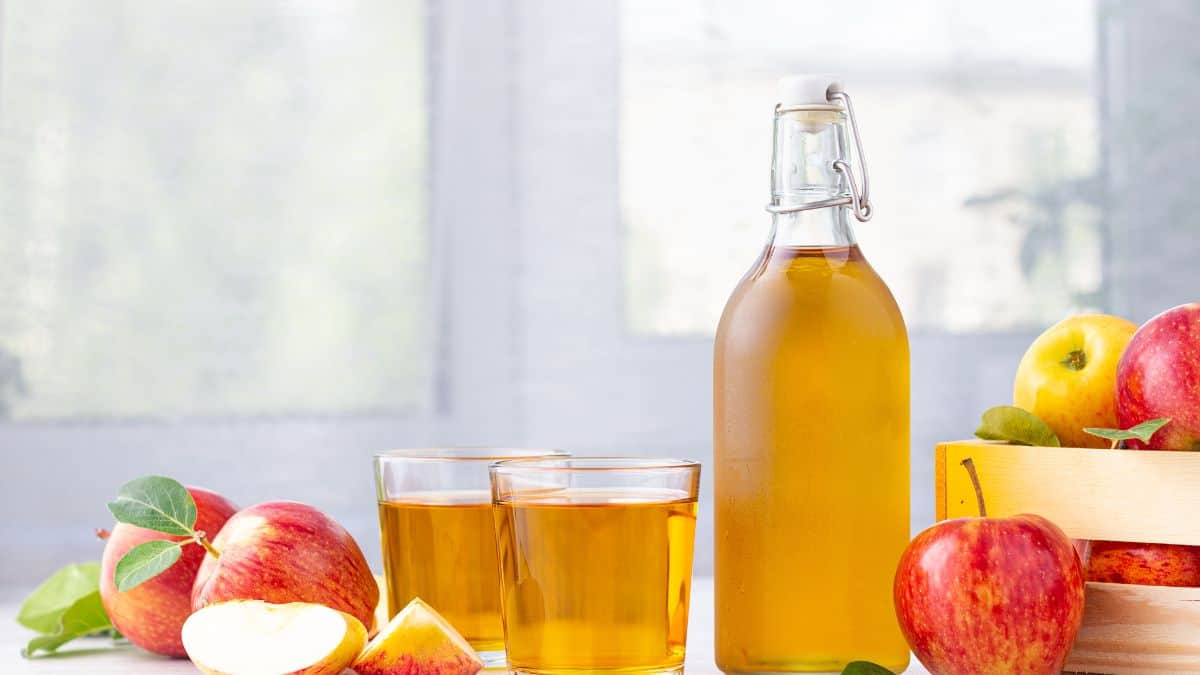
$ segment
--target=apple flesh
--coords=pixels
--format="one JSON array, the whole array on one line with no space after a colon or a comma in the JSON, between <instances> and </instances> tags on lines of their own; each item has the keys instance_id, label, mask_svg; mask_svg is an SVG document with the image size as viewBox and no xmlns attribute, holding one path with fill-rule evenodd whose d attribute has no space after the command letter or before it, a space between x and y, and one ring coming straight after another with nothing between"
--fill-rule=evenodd
<instances>
[{"instance_id":1,"label":"apple flesh","mask_svg":"<svg viewBox=\"0 0 1200 675\"><path fill-rule=\"evenodd\" d=\"M194 613L184 624L182 638L188 655L199 670L210 675L339 675L358 655L366 642L366 630L360 621L345 613L320 605L308 603L272 604L260 601L232 601L211 605Z\"/></svg>"},{"instance_id":2,"label":"apple flesh","mask_svg":"<svg viewBox=\"0 0 1200 675\"><path fill-rule=\"evenodd\" d=\"M379 600L376 606L373 619L373 624L368 627L369 637L374 638L389 621L388 605L386 579L381 575L375 574L374 576L379 592Z\"/></svg>"},{"instance_id":3,"label":"apple flesh","mask_svg":"<svg viewBox=\"0 0 1200 675\"><path fill-rule=\"evenodd\" d=\"M240 599L259 600L277 604L303 602L322 604L353 616L365 626L371 625L379 598L377 583L361 551L352 536L337 522L314 507L297 502L278 501L263 503L240 511L230 518L212 543L220 557L207 556L201 565L192 588L192 606L196 611L214 603Z\"/></svg>"},{"instance_id":4,"label":"apple flesh","mask_svg":"<svg viewBox=\"0 0 1200 675\"><path fill-rule=\"evenodd\" d=\"M440 675L472 675L483 668L482 662L466 640L439 614L421 599L415 598L394 617L369 644L353 664L352 669L359 675L419 675L423 673L436 673Z\"/></svg>"},{"instance_id":5,"label":"apple flesh","mask_svg":"<svg viewBox=\"0 0 1200 675\"><path fill-rule=\"evenodd\" d=\"M1190 303L1165 311L1144 324L1132 338L1117 367L1117 411L1121 428L1127 428L1151 419L1170 418L1171 422L1154 434L1146 444L1136 440L1127 442L1131 448L1163 450L1200 450L1200 303Z\"/></svg>"},{"instance_id":6,"label":"apple flesh","mask_svg":"<svg viewBox=\"0 0 1200 675\"><path fill-rule=\"evenodd\" d=\"M938 523L919 534L902 555L894 584L895 606L901 629L914 653L933 675L1001 673L1047 675L1060 673L1082 622L1085 586L1082 565L1071 542L1056 525L1037 515L1019 515L1007 518L965 518Z\"/></svg>"},{"instance_id":7,"label":"apple flesh","mask_svg":"<svg viewBox=\"0 0 1200 675\"><path fill-rule=\"evenodd\" d=\"M1118 418L1114 394L1119 359L1138 326L1120 317L1094 314L1069 317L1046 330L1030 346L1020 361L1014 383L1013 404L1036 415L1052 429L1065 447L1108 447L1107 441L1081 431L1086 427L1116 428Z\"/></svg>"},{"instance_id":8,"label":"apple flesh","mask_svg":"<svg viewBox=\"0 0 1200 675\"><path fill-rule=\"evenodd\" d=\"M1133 544L1097 541L1092 543L1092 552L1088 568L1088 581L1164 586L1191 587L1200 587L1200 546L1167 545L1163 544Z\"/></svg>"},{"instance_id":9,"label":"apple flesh","mask_svg":"<svg viewBox=\"0 0 1200 675\"><path fill-rule=\"evenodd\" d=\"M114 573L117 562L133 547L151 540L183 541L187 537L177 537L119 522L113 529L106 542L101 562L100 591L103 605L115 628L132 643L150 652L173 657L186 656L181 637L181 628L192 611L191 590L206 553L201 546L193 544L184 546L179 560L164 572L132 589L122 592L114 585ZM237 507L221 495L197 487L187 487L198 509L195 529L203 531L210 537L215 536L230 517L237 511Z\"/></svg>"}]
</instances>

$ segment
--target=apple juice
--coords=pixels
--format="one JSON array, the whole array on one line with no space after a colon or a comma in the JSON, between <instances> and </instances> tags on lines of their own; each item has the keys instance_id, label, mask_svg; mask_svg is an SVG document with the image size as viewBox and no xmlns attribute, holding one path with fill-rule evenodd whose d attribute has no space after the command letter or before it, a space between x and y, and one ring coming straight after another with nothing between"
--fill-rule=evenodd
<instances>
[{"instance_id":1,"label":"apple juice","mask_svg":"<svg viewBox=\"0 0 1200 675\"><path fill-rule=\"evenodd\" d=\"M725 673L840 672L848 662L867 659L898 672L906 668L909 652L895 618L892 595L893 575L909 534L909 354L905 324L889 290L864 257L849 226L849 204L821 205L856 197L832 162L849 159L845 109L822 100L784 102L776 111L772 234L760 257L729 298L716 335L714 361L715 612L717 664Z\"/></svg>"},{"instance_id":2,"label":"apple juice","mask_svg":"<svg viewBox=\"0 0 1200 675\"><path fill-rule=\"evenodd\" d=\"M401 501L394 500L379 502L383 554L388 590L389 616L394 616L414 598L419 597L443 616L481 653L504 650L504 639L499 606L500 596L493 520L490 493L483 491L463 490L409 494Z\"/></svg>"},{"instance_id":3,"label":"apple juice","mask_svg":"<svg viewBox=\"0 0 1200 675\"><path fill-rule=\"evenodd\" d=\"M495 513L509 668L514 671L543 673L602 669L635 669L644 673L681 669L684 657L697 502L682 491L643 488L611 489L568 488L542 496L523 496L496 502Z\"/></svg>"}]
</instances>

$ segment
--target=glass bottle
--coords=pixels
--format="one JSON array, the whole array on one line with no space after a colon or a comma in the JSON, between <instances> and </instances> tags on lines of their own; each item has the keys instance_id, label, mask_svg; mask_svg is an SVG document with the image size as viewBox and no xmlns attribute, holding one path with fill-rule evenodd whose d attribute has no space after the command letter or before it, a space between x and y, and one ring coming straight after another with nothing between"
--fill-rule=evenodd
<instances>
[{"instance_id":1,"label":"glass bottle","mask_svg":"<svg viewBox=\"0 0 1200 675\"><path fill-rule=\"evenodd\" d=\"M716 335L714 361L716 663L725 673L840 672L848 662L867 659L898 672L907 667L909 652L895 619L892 597L894 568L909 537L909 352L905 324L889 289L867 262L854 237L848 216L870 219L865 169L850 100L831 78L798 77L781 80L781 102L775 111L770 241L729 298ZM854 180L850 138L854 138L862 180Z\"/></svg>"}]
</instances>

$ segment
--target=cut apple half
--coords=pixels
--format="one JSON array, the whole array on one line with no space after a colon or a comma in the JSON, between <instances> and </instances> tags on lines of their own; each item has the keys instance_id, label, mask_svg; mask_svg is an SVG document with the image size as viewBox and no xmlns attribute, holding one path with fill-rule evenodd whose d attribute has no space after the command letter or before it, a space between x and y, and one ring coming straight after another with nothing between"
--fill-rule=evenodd
<instances>
[{"instance_id":1,"label":"cut apple half","mask_svg":"<svg viewBox=\"0 0 1200 675\"><path fill-rule=\"evenodd\" d=\"M467 641L441 615L419 598L415 598L384 627L370 642L351 667L359 675L391 675L395 673L436 673L440 675L472 675L483 668L483 663Z\"/></svg>"},{"instance_id":2,"label":"cut apple half","mask_svg":"<svg viewBox=\"0 0 1200 675\"><path fill-rule=\"evenodd\" d=\"M322 605L307 603L273 604L261 601L238 600L210 605L192 614L182 628L182 641L189 658L203 672L212 675L337 675L353 662L366 642L366 630L360 621L349 615Z\"/></svg>"}]
</instances>

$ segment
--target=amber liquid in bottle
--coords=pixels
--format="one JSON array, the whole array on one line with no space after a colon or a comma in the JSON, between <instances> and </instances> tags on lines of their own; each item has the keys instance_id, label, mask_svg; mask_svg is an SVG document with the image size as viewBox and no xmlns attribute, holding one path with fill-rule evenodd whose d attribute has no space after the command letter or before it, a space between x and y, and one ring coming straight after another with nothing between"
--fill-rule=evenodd
<instances>
[{"instance_id":1,"label":"amber liquid in bottle","mask_svg":"<svg viewBox=\"0 0 1200 675\"><path fill-rule=\"evenodd\" d=\"M796 672L839 672L850 661L868 660L900 672L907 666L909 653L895 618L892 599L892 576L909 534L909 355L906 328L893 296L856 245L844 206L776 214L770 243L727 302L715 341L715 505L716 645L718 666L727 673ZM774 204L785 206L839 195L843 188L838 175L823 168L845 154L845 117L841 111L820 110L776 113Z\"/></svg>"}]
</instances>

